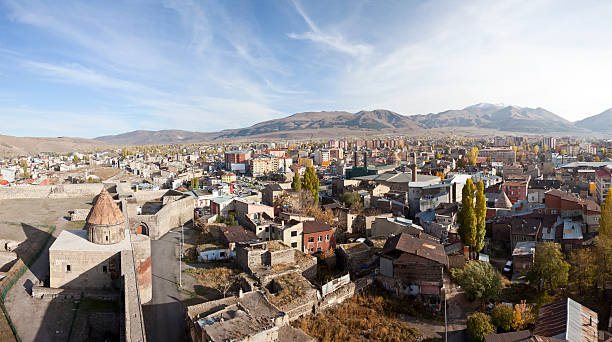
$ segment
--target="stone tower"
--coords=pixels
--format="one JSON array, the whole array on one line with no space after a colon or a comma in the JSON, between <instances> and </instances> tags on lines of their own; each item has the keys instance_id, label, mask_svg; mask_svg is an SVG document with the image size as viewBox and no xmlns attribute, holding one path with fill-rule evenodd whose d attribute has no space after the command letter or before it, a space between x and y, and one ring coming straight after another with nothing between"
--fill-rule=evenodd
<instances>
[{"instance_id":1,"label":"stone tower","mask_svg":"<svg viewBox=\"0 0 612 342\"><path fill-rule=\"evenodd\" d=\"M90 242L97 244L106 245L118 243L124 240L126 227L125 222L125 217L109 193L103 188L86 219L86 223L85 227L87 231L87 237Z\"/></svg>"}]
</instances>

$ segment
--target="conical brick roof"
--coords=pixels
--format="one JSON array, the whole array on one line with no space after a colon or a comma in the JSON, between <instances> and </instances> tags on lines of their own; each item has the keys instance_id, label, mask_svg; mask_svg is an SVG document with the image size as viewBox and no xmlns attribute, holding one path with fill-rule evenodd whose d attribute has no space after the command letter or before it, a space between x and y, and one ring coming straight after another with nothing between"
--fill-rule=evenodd
<instances>
[{"instance_id":1,"label":"conical brick roof","mask_svg":"<svg viewBox=\"0 0 612 342\"><path fill-rule=\"evenodd\" d=\"M495 202L495 207L497 208L508 209L512 208L512 203L509 199L504 191L501 191L498 197Z\"/></svg>"},{"instance_id":2,"label":"conical brick roof","mask_svg":"<svg viewBox=\"0 0 612 342\"><path fill-rule=\"evenodd\" d=\"M120 209L106 189L103 189L89 213L86 220L87 224L94 225L116 225L125 222L125 217Z\"/></svg>"}]
</instances>

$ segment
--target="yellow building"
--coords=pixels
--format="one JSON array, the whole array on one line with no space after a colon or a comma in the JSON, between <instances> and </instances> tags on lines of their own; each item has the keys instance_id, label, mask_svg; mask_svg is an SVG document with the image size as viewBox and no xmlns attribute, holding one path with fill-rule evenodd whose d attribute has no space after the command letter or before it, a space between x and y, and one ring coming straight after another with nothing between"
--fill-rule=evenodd
<instances>
[{"instance_id":1,"label":"yellow building","mask_svg":"<svg viewBox=\"0 0 612 342\"><path fill-rule=\"evenodd\" d=\"M306 167L311 167L315 164L313 164L313 160L308 158L298 158L298 165Z\"/></svg>"},{"instance_id":2,"label":"yellow building","mask_svg":"<svg viewBox=\"0 0 612 342\"><path fill-rule=\"evenodd\" d=\"M230 172L228 173L224 173L221 178L222 182L225 183L232 183L236 182L237 179L235 174Z\"/></svg>"}]
</instances>

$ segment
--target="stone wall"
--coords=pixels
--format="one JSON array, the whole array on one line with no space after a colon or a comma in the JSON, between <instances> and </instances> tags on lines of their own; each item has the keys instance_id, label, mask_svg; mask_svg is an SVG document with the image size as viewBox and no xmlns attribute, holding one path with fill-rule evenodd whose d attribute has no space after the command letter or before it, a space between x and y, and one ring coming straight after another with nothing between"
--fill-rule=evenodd
<instances>
[{"instance_id":1,"label":"stone wall","mask_svg":"<svg viewBox=\"0 0 612 342\"><path fill-rule=\"evenodd\" d=\"M41 286L32 286L32 297L39 299L60 299L69 300L86 298L109 301L119 300L119 293L115 291L108 291L76 290L68 289L52 288Z\"/></svg>"},{"instance_id":2,"label":"stone wall","mask_svg":"<svg viewBox=\"0 0 612 342\"><path fill-rule=\"evenodd\" d=\"M145 342L146 338L143 315L140 300L133 256L131 250L121 251L121 266L123 278L122 287L122 293L123 299L122 303L123 319L121 320L122 340L129 342Z\"/></svg>"},{"instance_id":3,"label":"stone wall","mask_svg":"<svg viewBox=\"0 0 612 342\"><path fill-rule=\"evenodd\" d=\"M49 250L50 283L50 287L55 288L78 289L112 289L116 285L113 280L118 278L119 255L116 251L108 252L91 252L85 253L78 251L67 251Z\"/></svg>"},{"instance_id":4,"label":"stone wall","mask_svg":"<svg viewBox=\"0 0 612 342\"><path fill-rule=\"evenodd\" d=\"M132 244L136 266L136 270L141 304L149 302L152 298L152 280L151 257L151 246L149 237L144 235L132 235Z\"/></svg>"},{"instance_id":5,"label":"stone wall","mask_svg":"<svg viewBox=\"0 0 612 342\"><path fill-rule=\"evenodd\" d=\"M295 250L292 248L288 248L283 250L272 252L270 252L270 266L273 266L283 264L293 263L295 260Z\"/></svg>"},{"instance_id":6,"label":"stone wall","mask_svg":"<svg viewBox=\"0 0 612 342\"><path fill-rule=\"evenodd\" d=\"M86 197L93 197L98 195L104 186L102 183L90 183L86 184L72 184L50 185L18 185L0 188L0 200L9 199L24 199L47 198L63 198Z\"/></svg>"}]
</instances>

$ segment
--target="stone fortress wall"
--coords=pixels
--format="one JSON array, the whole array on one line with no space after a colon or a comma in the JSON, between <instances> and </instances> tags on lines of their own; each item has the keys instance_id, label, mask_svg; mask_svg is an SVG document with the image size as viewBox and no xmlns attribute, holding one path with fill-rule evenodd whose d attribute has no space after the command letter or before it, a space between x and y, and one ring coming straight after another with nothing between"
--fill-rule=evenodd
<instances>
[{"instance_id":1,"label":"stone fortress wall","mask_svg":"<svg viewBox=\"0 0 612 342\"><path fill-rule=\"evenodd\" d=\"M87 184L72 184L50 185L33 185L27 184L4 187L0 188L0 200L15 199L26 199L49 198L64 198L87 197L93 197L98 195L104 186L102 183L89 183Z\"/></svg>"}]
</instances>

